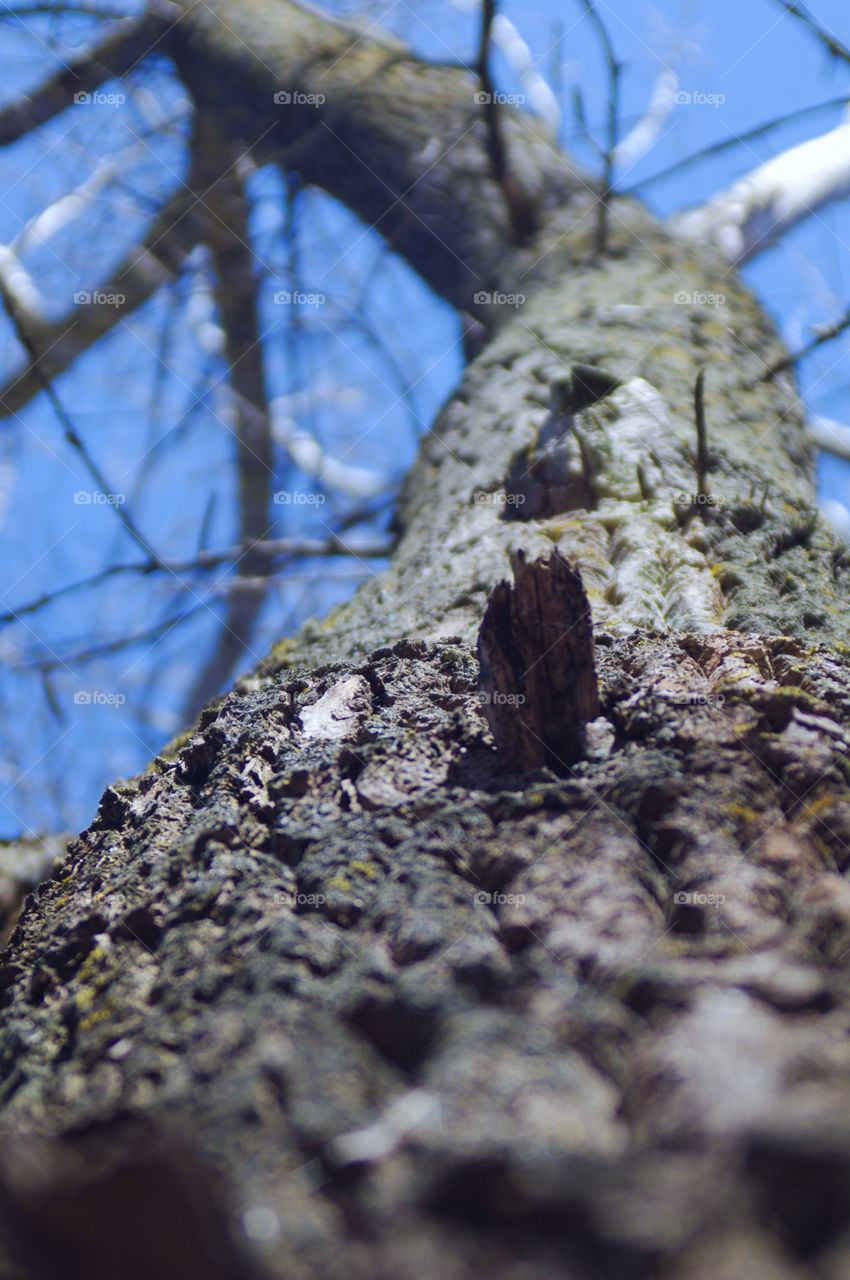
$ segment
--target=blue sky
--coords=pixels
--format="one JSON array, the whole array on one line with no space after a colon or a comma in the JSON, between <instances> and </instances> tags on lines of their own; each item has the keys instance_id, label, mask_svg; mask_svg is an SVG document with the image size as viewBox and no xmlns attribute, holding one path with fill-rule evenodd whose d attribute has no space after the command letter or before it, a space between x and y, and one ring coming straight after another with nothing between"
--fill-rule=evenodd
<instances>
[{"instance_id":1,"label":"blue sky","mask_svg":"<svg viewBox=\"0 0 850 1280\"><path fill-rule=\"evenodd\" d=\"M267 276L264 310L269 389L297 428L318 436L329 451L395 482L410 463L417 439L462 373L456 318L354 218L319 193L301 193L288 213L283 181L264 170L251 178L253 241ZM106 783L136 771L180 728L180 695L214 637L222 599L207 579L184 582L127 574L68 596L0 630L0 836L86 824ZM228 546L235 537L231 443L223 409L221 356L205 341L204 263L155 299L57 381L56 391L111 485L161 556L190 559L198 548ZM838 123L837 107L786 125L656 182L652 177L714 143L737 139L758 125L846 94L850 66L830 60L822 47L776 3L611 0L598 6L624 67L621 94L624 129L642 115L659 71L675 59L682 91L724 99L715 105L681 104L670 115L658 144L618 182L637 189L661 216L702 201L757 163ZM0 243L9 244L27 221L89 177L105 159L120 159L120 171L82 216L24 259L54 316L67 311L74 293L100 284L183 171L187 122L183 94L162 64L135 82L124 103L79 106L0 155ZM94 487L44 394L0 428L0 524L4 550L0 608L12 610L137 554L108 504L73 501ZM744 270L793 349L807 341L813 324L834 321L850 303L850 213L845 203L822 211ZM590 166L594 155L578 136L571 101L580 89L586 121L601 140L608 82L597 39L579 4L503 5L564 104L563 140ZM345 596L377 565L341 562L296 566L273 590L255 647L258 656L306 617ZM3 101L40 82L94 28L89 20L32 18L0 24L4 66ZM355 11L398 34L426 57L473 59L477 17L447 4L394 4ZM850 423L846 337L808 358L799 373L809 411ZM330 517L351 505L330 493L322 507L277 509L277 534L322 533ZM815 0L810 11L850 45L850 16L836 0ZM848 465L826 460L821 467L823 494L850 501ZM294 285L323 297L321 306L278 307L273 294ZM0 323L0 368L9 370L17 357L10 328ZM496 80L505 93L520 88L513 70L496 59ZM280 486L305 484L280 450ZM294 243L285 237L289 217L298 228Z\"/></svg>"}]
</instances>

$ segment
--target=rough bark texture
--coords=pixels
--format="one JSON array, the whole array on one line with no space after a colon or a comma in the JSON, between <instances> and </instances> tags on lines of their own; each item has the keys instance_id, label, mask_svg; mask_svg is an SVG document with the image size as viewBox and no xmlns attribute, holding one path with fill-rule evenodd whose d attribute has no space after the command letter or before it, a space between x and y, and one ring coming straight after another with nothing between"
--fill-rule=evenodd
<instances>
[{"instance_id":1,"label":"rough bark texture","mask_svg":"<svg viewBox=\"0 0 850 1280\"><path fill-rule=\"evenodd\" d=\"M197 1244L213 1209L232 1241L214 1249L221 1276L457 1280L840 1280L850 1272L850 663L845 558L816 518L810 461L792 385L759 376L782 353L766 317L720 263L671 241L642 209L614 201L607 257L591 262L592 223L572 169L544 146L530 147L528 125L509 124L509 155L540 191L540 236L535 249L512 244L509 219L483 175L482 131L466 105L471 85L460 71L419 67L403 50L363 40L346 67L338 28L287 6L253 12L235 3L194 10L170 37L179 69L223 129L279 149L381 226L435 288L464 308L471 286L519 292L525 305L494 307L493 338L471 365L413 468L399 511L400 542L388 574L283 644L139 778L107 789L95 821L31 898L4 954L0 1100L5 1134L0 1163L9 1250L7 1274L113 1276L115 1235L129 1241L159 1230L162 1275L217 1275ZM479 699L475 641L487 602L520 550L530 564L556 549L579 569L593 611L600 712L581 758L565 771L512 771L517 763L494 746ZM329 130L288 117L276 141L258 141L267 121L271 86L312 93L329 76ZM693 384L705 364L709 475L695 482ZM609 371L592 396L575 396L577 365ZM533 515L517 502L527 473L549 493ZM676 297L708 290L726 296L721 307L682 304ZM164 1182L180 1214L143 1208ZM20 1160L21 1133L39 1133L38 1160ZM421 149L435 137L438 162L429 170ZM443 252L424 234L439 221ZM356 159L380 179L370 192Z\"/></svg>"}]
</instances>

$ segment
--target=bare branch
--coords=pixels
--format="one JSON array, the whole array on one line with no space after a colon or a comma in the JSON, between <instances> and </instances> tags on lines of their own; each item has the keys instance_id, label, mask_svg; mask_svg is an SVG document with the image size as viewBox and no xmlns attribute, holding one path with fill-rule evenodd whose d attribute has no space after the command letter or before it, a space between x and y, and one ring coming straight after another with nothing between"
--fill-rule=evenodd
<instances>
[{"instance_id":1,"label":"bare branch","mask_svg":"<svg viewBox=\"0 0 850 1280\"><path fill-rule=\"evenodd\" d=\"M534 228L533 207L528 198L520 191L509 165L501 125L501 112L490 68L490 47L493 23L496 15L496 0L483 0L479 52L476 68L481 87L480 100L487 133L487 143L493 177L503 193L516 240L520 244L527 241Z\"/></svg>"},{"instance_id":2,"label":"bare branch","mask_svg":"<svg viewBox=\"0 0 850 1280\"><path fill-rule=\"evenodd\" d=\"M90 302L54 322L39 323L28 316L29 330L41 353L41 367L52 381L63 372L82 354L134 312L180 271L184 258L197 242L199 234L198 199L192 188L194 176L190 173L183 188L171 199L156 219L141 244L135 247L110 279L94 291ZM0 418L16 414L42 390L42 383L29 364L0 388Z\"/></svg>"},{"instance_id":3,"label":"bare branch","mask_svg":"<svg viewBox=\"0 0 850 1280\"><path fill-rule=\"evenodd\" d=\"M669 225L675 235L693 242L714 244L729 263L741 264L776 242L791 229L829 203L846 196L850 191L850 120L846 120L827 133L789 149L754 169L702 206L671 219Z\"/></svg>"},{"instance_id":4,"label":"bare branch","mask_svg":"<svg viewBox=\"0 0 850 1280\"><path fill-rule=\"evenodd\" d=\"M697 483L696 495L698 499L704 499L707 495L708 452L704 400L704 389L705 369L703 365L699 370L696 379L694 389L694 404L697 446L695 460Z\"/></svg>"},{"instance_id":5,"label":"bare branch","mask_svg":"<svg viewBox=\"0 0 850 1280\"><path fill-rule=\"evenodd\" d=\"M93 204L103 190L129 172L135 162L150 155L150 140L153 134L160 133L164 125L176 126L190 114L189 102L183 102L170 111L166 120L158 119L155 126L136 135L137 141L121 150L116 156L99 161L91 173L71 191L59 197L30 219L10 243L9 250L19 255L45 243L85 213Z\"/></svg>"},{"instance_id":6,"label":"bare branch","mask_svg":"<svg viewBox=\"0 0 850 1280\"><path fill-rule=\"evenodd\" d=\"M832 340L850 327L850 308L848 308L840 319L828 325L821 325L817 327L816 336L802 348L795 353L787 355L770 366L762 376L762 381L768 381L810 354L822 345Z\"/></svg>"},{"instance_id":7,"label":"bare branch","mask_svg":"<svg viewBox=\"0 0 850 1280\"><path fill-rule=\"evenodd\" d=\"M802 22L808 29L826 48L831 56L850 63L850 52L844 44L828 32L824 28L801 4L791 3L786 0L781 0L781 6L788 13Z\"/></svg>"},{"instance_id":8,"label":"bare branch","mask_svg":"<svg viewBox=\"0 0 850 1280\"><path fill-rule=\"evenodd\" d=\"M155 50L164 30L163 13L149 12L140 18L128 18L121 21L112 35L92 49L87 49L32 94L19 97L0 113L0 146L8 145L43 125L74 103L77 94L93 92L110 79L123 76L141 63Z\"/></svg>"},{"instance_id":9,"label":"bare branch","mask_svg":"<svg viewBox=\"0 0 850 1280\"><path fill-rule=\"evenodd\" d=\"M136 574L145 576L170 574L179 580L180 589L186 590L185 579L192 574L211 571L225 564L236 564L244 560L248 548L241 544L215 551L199 552L196 556L182 560L148 560L131 563L118 563L78 581L45 593L36 599L0 614L0 626L7 625L36 612L69 595L98 586L114 577ZM341 534L332 533L324 539L300 537L265 540L253 544L254 548L268 558L271 570L282 561L295 561L305 559L352 558L363 560L389 558L394 544L391 540L379 537L359 537L343 538Z\"/></svg>"},{"instance_id":10,"label":"bare branch","mask_svg":"<svg viewBox=\"0 0 850 1280\"><path fill-rule=\"evenodd\" d=\"M561 120L561 115L558 97L538 70L528 45L512 21L499 12L494 18L491 28L491 38L520 79L528 104L546 126L553 139L558 136Z\"/></svg>"},{"instance_id":11,"label":"bare branch","mask_svg":"<svg viewBox=\"0 0 850 1280\"><path fill-rule=\"evenodd\" d=\"M83 214L94 202L103 190L131 167L133 160L149 154L149 133L138 134L138 141L113 158L99 162L91 173L71 191L62 195L32 217L8 245L0 245L0 279L16 304L20 318L31 332L45 329L43 298L36 282L23 264L22 258L29 250L43 245ZM171 113L168 124L177 124L188 112L190 106L186 103ZM43 333L45 344L50 345L49 335ZM158 121L157 132L162 125Z\"/></svg>"},{"instance_id":12,"label":"bare branch","mask_svg":"<svg viewBox=\"0 0 850 1280\"><path fill-rule=\"evenodd\" d=\"M216 295L220 324L225 336L225 353L233 396L239 484L238 501L241 541L245 548L239 573L250 578L268 575L268 556L256 545L267 536L274 469L269 409L266 396L263 351L259 326L259 279L248 226L248 205L236 151L230 152L231 168L220 178L221 142L216 123L199 118L195 150L199 166L208 168L204 205L207 213L205 237L210 245L217 284ZM189 694L186 710L190 718L218 692L249 644L265 600L265 593L237 593L230 598L214 654L200 670Z\"/></svg>"},{"instance_id":13,"label":"bare branch","mask_svg":"<svg viewBox=\"0 0 850 1280\"><path fill-rule=\"evenodd\" d=\"M27 660L16 665L17 670L36 670L40 672L48 672L64 666L74 667L97 658L122 651L139 644L156 644L177 627L210 606L205 601L200 601L142 631L87 646L64 657L56 655L55 650L66 647L59 642L52 645L52 657Z\"/></svg>"},{"instance_id":14,"label":"bare branch","mask_svg":"<svg viewBox=\"0 0 850 1280\"><path fill-rule=\"evenodd\" d=\"M724 139L706 147L631 186L619 187L620 194L629 195L637 193L647 187L675 176L695 164L767 134L792 122L827 110L844 109L848 103L845 95L819 104L804 107L756 126L749 130Z\"/></svg>"},{"instance_id":15,"label":"bare branch","mask_svg":"<svg viewBox=\"0 0 850 1280\"><path fill-rule=\"evenodd\" d=\"M519 244L503 195L493 178L481 116L466 69L421 62L398 42L361 31L353 43L351 26L285 0L277 2L273 23L259 8L243 5L240 0L217 0L214 21L209 5L185 5L170 29L166 20L156 49L171 60L191 99L218 116L222 134L252 153L257 164L275 163L299 174L303 182L320 186L349 207L413 265L431 287L460 311L468 311L476 293L525 285L543 268L539 244ZM560 221L568 202L585 209L596 196L596 184L522 113L500 105L499 126L516 191L539 213L539 223ZM11 135L37 123L26 117L6 123ZM502 317L496 312L486 313L493 328ZM254 57L251 48L266 50L266 57ZM306 55L321 48L321 58ZM288 101L296 89L299 102Z\"/></svg>"},{"instance_id":16,"label":"bare branch","mask_svg":"<svg viewBox=\"0 0 850 1280\"><path fill-rule=\"evenodd\" d=\"M820 510L822 515L835 534L846 543L850 543L850 509L843 503L835 499L823 499L820 504Z\"/></svg>"},{"instance_id":17,"label":"bare branch","mask_svg":"<svg viewBox=\"0 0 850 1280\"><path fill-rule=\"evenodd\" d=\"M670 114L679 81L677 73L671 67L664 67L656 78L650 100L644 113L625 138L615 145L613 160L620 169L636 164L652 147L658 139L663 124Z\"/></svg>"},{"instance_id":18,"label":"bare branch","mask_svg":"<svg viewBox=\"0 0 850 1280\"><path fill-rule=\"evenodd\" d=\"M125 8L112 8L96 0L81 0L77 3L68 3L63 0L58 0L54 3L49 2L5 6L0 17L4 19L9 17L22 18L37 15L77 14L90 18L121 21L130 18Z\"/></svg>"},{"instance_id":19,"label":"bare branch","mask_svg":"<svg viewBox=\"0 0 850 1280\"><path fill-rule=\"evenodd\" d=\"M70 417L57 396L49 376L43 367L43 362L39 346L32 336L19 312L14 299L8 292L0 277L0 298L15 328L17 336L29 356L33 375L47 394L63 429L66 441L77 453L99 491L104 494L110 494L111 489L103 474L89 454ZM154 560L158 560L149 543L138 530L132 518L121 503L111 502L111 507L131 538Z\"/></svg>"},{"instance_id":20,"label":"bare branch","mask_svg":"<svg viewBox=\"0 0 850 1280\"><path fill-rule=\"evenodd\" d=\"M609 76L607 144L601 152L604 163L602 186L597 206L597 219L595 245L595 253L599 257L604 253L607 239L608 206L613 190L613 176L619 125L619 80L622 67L616 58L611 40L606 27L596 10L593 0L581 1L598 34L608 68Z\"/></svg>"},{"instance_id":21,"label":"bare branch","mask_svg":"<svg viewBox=\"0 0 850 1280\"><path fill-rule=\"evenodd\" d=\"M811 437L816 445L821 451L850 462L850 426L832 419L819 416L814 416L807 419L807 425Z\"/></svg>"}]
</instances>

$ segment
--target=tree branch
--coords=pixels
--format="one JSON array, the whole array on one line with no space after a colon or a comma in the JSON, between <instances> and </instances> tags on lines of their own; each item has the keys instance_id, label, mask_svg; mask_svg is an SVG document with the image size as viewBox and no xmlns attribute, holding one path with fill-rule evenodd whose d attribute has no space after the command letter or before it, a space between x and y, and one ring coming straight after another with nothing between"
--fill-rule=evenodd
<instances>
[{"instance_id":1,"label":"tree branch","mask_svg":"<svg viewBox=\"0 0 850 1280\"><path fill-rule=\"evenodd\" d=\"M66 313L60 320L44 323L30 316L29 329L42 354L42 367L53 381L81 355L151 298L161 286L178 274L185 257L197 243L200 231L197 209L198 198L193 187L195 175L190 171L185 183L158 215L141 244L134 247L111 278L91 293L91 301L77 306L73 313ZM28 365L10 378L0 390L0 418L15 415L43 388L32 366Z\"/></svg>"},{"instance_id":2,"label":"tree branch","mask_svg":"<svg viewBox=\"0 0 850 1280\"><path fill-rule=\"evenodd\" d=\"M838 320L828 325L819 325L816 336L795 353L788 354L771 365L762 376L763 381L770 380L802 359L806 357L822 345L834 339L850 327L850 307Z\"/></svg>"},{"instance_id":3,"label":"tree branch","mask_svg":"<svg viewBox=\"0 0 850 1280\"><path fill-rule=\"evenodd\" d=\"M619 125L619 81L621 66L616 57L608 31L591 0L581 0L597 32L609 72L609 86L607 110L608 124L606 145L601 151L604 163L602 186L597 205L597 220L595 244L595 254L600 257L605 251L608 229L608 208L613 189L613 176Z\"/></svg>"},{"instance_id":4,"label":"tree branch","mask_svg":"<svg viewBox=\"0 0 850 1280\"><path fill-rule=\"evenodd\" d=\"M517 243L526 242L533 230L534 222L533 205L519 189L509 166L501 125L502 112L495 89L490 66L490 49L493 22L496 16L496 0L483 0L481 22L479 52L476 67L481 90L478 96L487 132L487 147L490 158L493 177L503 194Z\"/></svg>"},{"instance_id":5,"label":"tree branch","mask_svg":"<svg viewBox=\"0 0 850 1280\"><path fill-rule=\"evenodd\" d=\"M775 243L791 229L829 203L845 197L850 191L850 119L825 134L789 149L754 169L702 206L669 220L671 229L677 237L698 243L711 242L729 263L740 265Z\"/></svg>"},{"instance_id":6,"label":"tree branch","mask_svg":"<svg viewBox=\"0 0 850 1280\"><path fill-rule=\"evenodd\" d=\"M421 62L400 45L282 0L275 7L275 21L235 0L212 0L188 9L173 42L166 42L180 75L199 107L218 119L233 144L252 150L257 163L276 163L341 200L409 262L434 291L460 310L470 310L476 292L508 287L554 266L551 252L544 266L541 255L545 222L554 219L572 222L596 201L595 183L555 148L536 120L504 107L500 130L508 166L519 190L538 206L538 230L532 243L517 246L512 220L493 172L480 105L475 102L475 83L464 69ZM492 308L492 320L503 320L500 308Z\"/></svg>"},{"instance_id":7,"label":"tree branch","mask_svg":"<svg viewBox=\"0 0 850 1280\"><path fill-rule=\"evenodd\" d=\"M143 17L123 19L111 35L99 45L86 50L32 94L20 97L0 112L0 146L8 145L37 129L74 104L77 94L93 92L110 79L126 75L154 52L166 28L164 19L173 6L157 2Z\"/></svg>"},{"instance_id":8,"label":"tree branch","mask_svg":"<svg viewBox=\"0 0 850 1280\"><path fill-rule=\"evenodd\" d=\"M832 57L850 62L850 50L834 36L828 33L816 19L808 13L804 6L784 0L780 0L782 8L791 15L803 23L807 28L826 48Z\"/></svg>"},{"instance_id":9,"label":"tree branch","mask_svg":"<svg viewBox=\"0 0 850 1280\"><path fill-rule=\"evenodd\" d=\"M256 545L268 535L274 470L269 409L266 393L262 343L259 328L259 276L250 242L247 199L239 170L238 154L231 153L231 166L224 177L217 177L221 161L217 126L202 116L197 123L197 162L208 171L204 205L207 212L206 233L216 275L216 297L220 323L224 336L235 424L240 540L245 549L239 568L242 576L256 578L268 575L269 557ZM220 689L249 645L266 597L266 592L236 592L230 597L215 651L199 672L185 704L187 718L192 718Z\"/></svg>"},{"instance_id":10,"label":"tree branch","mask_svg":"<svg viewBox=\"0 0 850 1280\"><path fill-rule=\"evenodd\" d=\"M19 339L30 358L32 375L46 392L63 429L66 441L79 456L98 490L106 496L112 491L105 477L89 453L69 415L62 404L43 365L43 358L37 343L28 330L25 319L20 316L14 298L9 294L0 276L0 298L13 324ZM139 531L130 515L120 502L110 502L111 507L129 535L154 562L159 560L147 539Z\"/></svg>"}]
</instances>

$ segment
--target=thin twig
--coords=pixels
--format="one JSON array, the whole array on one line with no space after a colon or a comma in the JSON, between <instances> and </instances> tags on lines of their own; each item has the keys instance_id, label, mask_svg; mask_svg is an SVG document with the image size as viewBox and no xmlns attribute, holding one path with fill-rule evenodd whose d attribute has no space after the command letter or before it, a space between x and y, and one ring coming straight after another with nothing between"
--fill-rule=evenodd
<instances>
[{"instance_id":1,"label":"thin twig","mask_svg":"<svg viewBox=\"0 0 850 1280\"><path fill-rule=\"evenodd\" d=\"M820 330L812 340L797 352L787 355L769 367L761 377L761 381L771 381L774 377L810 354L820 346L832 340L850 327L850 307L839 320L828 326L820 326Z\"/></svg>"},{"instance_id":2,"label":"thin twig","mask_svg":"<svg viewBox=\"0 0 850 1280\"><path fill-rule=\"evenodd\" d=\"M584 101L580 85L573 87L572 96L573 110L578 128L576 136L588 145L595 151L600 160L604 160L604 151L592 134L588 126L584 106ZM575 140L571 138L571 144Z\"/></svg>"},{"instance_id":3,"label":"thin twig","mask_svg":"<svg viewBox=\"0 0 850 1280\"><path fill-rule=\"evenodd\" d=\"M492 25L496 12L496 0L483 0L479 50L476 69L481 89L480 99L487 133L487 146L493 178L503 192L515 239L520 243L527 240L533 228L532 206L528 198L523 196L509 167L501 129L497 97L490 68L490 50Z\"/></svg>"},{"instance_id":4,"label":"thin twig","mask_svg":"<svg viewBox=\"0 0 850 1280\"><path fill-rule=\"evenodd\" d=\"M54 118L74 103L76 93L97 91L107 80L124 76L148 57L155 54L163 27L160 18L153 13L151 5L143 16L123 18L101 43L85 50L29 95L21 95L0 112L0 145L8 145L31 133Z\"/></svg>"},{"instance_id":5,"label":"thin twig","mask_svg":"<svg viewBox=\"0 0 850 1280\"><path fill-rule=\"evenodd\" d=\"M111 492L106 479L95 462L90 456L70 417L59 399L51 380L42 367L42 358L19 315L17 305L1 279L0 282L0 298L12 322L19 340L26 351L31 363L31 370L47 395L63 430L67 443L76 451L99 492L106 495ZM153 562L161 564L160 557L153 551L149 542L136 527L129 514L120 502L111 502L110 505L127 532Z\"/></svg>"},{"instance_id":6,"label":"thin twig","mask_svg":"<svg viewBox=\"0 0 850 1280\"><path fill-rule=\"evenodd\" d=\"M79 3L68 3L63 0L54 2L26 4L7 6L0 13L0 20L11 18L21 18L37 15L75 14L89 18L121 21L135 16L126 9L111 8L101 4L94 4L87 0L79 0Z\"/></svg>"},{"instance_id":7,"label":"thin twig","mask_svg":"<svg viewBox=\"0 0 850 1280\"><path fill-rule=\"evenodd\" d=\"M699 369L694 386L694 403L697 445L695 463L697 483L697 498L701 507L708 495L707 484L708 458L707 437L704 404L704 390L705 366Z\"/></svg>"},{"instance_id":8,"label":"thin twig","mask_svg":"<svg viewBox=\"0 0 850 1280\"><path fill-rule=\"evenodd\" d=\"M582 0L583 5L596 30L603 48L609 72L608 116L607 142L602 152L604 164L600 196L597 206L597 219L595 241L595 255L599 258L605 251L608 229L608 207L613 188L614 162L619 130L619 82L622 66L617 59L606 27L596 11L593 0Z\"/></svg>"},{"instance_id":9,"label":"thin twig","mask_svg":"<svg viewBox=\"0 0 850 1280\"><path fill-rule=\"evenodd\" d=\"M68 595L100 585L113 577L134 574L148 576L158 573L167 573L181 579L190 573L210 571L224 564L242 562L248 548L240 544L217 551L201 552L191 559L158 562L151 559L141 562L114 564L88 577L46 593L34 600L0 614L0 625L8 625L27 615L37 612ZM291 561L340 557L351 557L359 559L388 558L394 543L389 539L376 538L372 541L347 543L340 534L332 533L326 539L286 538L264 541L255 544L256 548L268 557L273 568L280 559Z\"/></svg>"},{"instance_id":10,"label":"thin twig","mask_svg":"<svg viewBox=\"0 0 850 1280\"><path fill-rule=\"evenodd\" d=\"M850 50L838 40L826 32L816 19L808 13L804 6L789 2L789 0L781 0L781 7L804 24L811 32L826 48L831 56L850 63Z\"/></svg>"},{"instance_id":11,"label":"thin twig","mask_svg":"<svg viewBox=\"0 0 850 1280\"><path fill-rule=\"evenodd\" d=\"M676 175L691 166L747 142L765 135L796 120L827 110L846 107L848 99L844 96L816 105L804 107L789 114L773 119L744 132L710 145L673 164L653 175L633 185L620 188L620 193L625 195L634 194L649 186Z\"/></svg>"},{"instance_id":12,"label":"thin twig","mask_svg":"<svg viewBox=\"0 0 850 1280\"><path fill-rule=\"evenodd\" d=\"M49 353L50 374L54 379L101 338L118 326L154 295L160 287L179 274L185 257L196 244L199 233L195 191L204 189L193 184L197 175L192 172L152 222L142 241L133 247L110 279L97 287L96 294L119 296L123 300L115 303L94 301L37 328L39 345ZM0 418L17 413L43 388L34 369L29 368L12 375L0 389Z\"/></svg>"},{"instance_id":13,"label":"thin twig","mask_svg":"<svg viewBox=\"0 0 850 1280\"><path fill-rule=\"evenodd\" d=\"M195 121L195 163L205 171L204 237L210 248L219 325L224 335L224 351L234 414L234 437L238 485L237 502L240 538L246 550L238 567L244 577L268 577L268 558L259 547L270 531L274 462L259 309L260 281L249 228L249 205L238 147L223 149L217 122L201 113ZM217 693L251 643L264 602L262 594L230 596L212 654L199 669L189 691L185 708L186 719L190 719Z\"/></svg>"},{"instance_id":14,"label":"thin twig","mask_svg":"<svg viewBox=\"0 0 850 1280\"><path fill-rule=\"evenodd\" d=\"M203 600L141 632L92 645L64 658L58 657L22 662L14 665L16 670L34 670L45 672L64 666L73 667L96 658L122 651L137 644L157 642L178 626L209 607L208 601ZM55 649L61 647L57 644L51 647Z\"/></svg>"}]
</instances>

